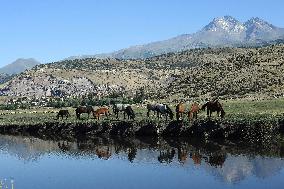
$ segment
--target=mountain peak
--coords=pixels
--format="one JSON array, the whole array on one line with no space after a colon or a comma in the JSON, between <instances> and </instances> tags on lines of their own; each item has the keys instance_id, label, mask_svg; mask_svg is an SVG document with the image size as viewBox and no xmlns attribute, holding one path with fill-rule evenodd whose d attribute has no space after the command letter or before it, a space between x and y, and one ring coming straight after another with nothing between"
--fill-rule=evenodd
<instances>
[{"instance_id":1,"label":"mountain peak","mask_svg":"<svg viewBox=\"0 0 284 189\"><path fill-rule=\"evenodd\" d=\"M244 30L244 27L241 22L238 21L238 20L231 16L222 16L224 17L220 17L214 18L212 22L211 22L206 26L205 26L203 30L215 32L218 31L236 32L240 32Z\"/></svg>"},{"instance_id":2,"label":"mountain peak","mask_svg":"<svg viewBox=\"0 0 284 189\"><path fill-rule=\"evenodd\" d=\"M35 66L41 63L32 58L24 59L25 58L20 58L15 61L1 68L0 69L0 73L4 73L9 75L16 74L17 74L26 70L30 69Z\"/></svg>"},{"instance_id":3,"label":"mountain peak","mask_svg":"<svg viewBox=\"0 0 284 189\"><path fill-rule=\"evenodd\" d=\"M252 27L267 27L272 29L276 27L266 21L258 17L253 17L246 22L244 24L247 28Z\"/></svg>"}]
</instances>

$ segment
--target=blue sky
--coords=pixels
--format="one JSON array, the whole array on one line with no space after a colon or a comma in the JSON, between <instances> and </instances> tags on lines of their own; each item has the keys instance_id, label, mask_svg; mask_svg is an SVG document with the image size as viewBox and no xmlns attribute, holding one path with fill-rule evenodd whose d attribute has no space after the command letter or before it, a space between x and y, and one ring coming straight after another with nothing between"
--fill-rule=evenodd
<instances>
[{"instance_id":1,"label":"blue sky","mask_svg":"<svg viewBox=\"0 0 284 189\"><path fill-rule=\"evenodd\" d=\"M131 46L170 38L182 34L196 32L211 21L215 17L220 17L226 15L230 15L241 21L245 21L252 17L260 17L277 26L284 28L284 13L283 9L284 5L284 1L280 0L202 0L195 1L183 0L82 0L0 0L0 66L10 63L18 58L27 58L32 57L44 63L59 60L73 55L92 54L108 52Z\"/></svg>"}]
</instances>

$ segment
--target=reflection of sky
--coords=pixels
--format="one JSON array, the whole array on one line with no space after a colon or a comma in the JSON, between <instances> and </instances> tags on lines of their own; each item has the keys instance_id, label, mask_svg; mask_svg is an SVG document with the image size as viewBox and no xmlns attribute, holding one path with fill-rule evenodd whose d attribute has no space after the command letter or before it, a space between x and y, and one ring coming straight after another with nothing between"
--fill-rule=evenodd
<instances>
[{"instance_id":1,"label":"reflection of sky","mask_svg":"<svg viewBox=\"0 0 284 189\"><path fill-rule=\"evenodd\" d=\"M138 150L134 163L130 163L127 159L127 153L122 152L118 155L113 155L108 161L95 158L87 158L83 156L74 158L62 153L54 153L56 150L56 143L52 144L43 142L42 148L39 144L28 145L29 142L18 146L8 142L1 138L0 151L0 179L14 177L15 179L15 188L31 188L35 189L56 188L136 188L218 188L269 188L277 188L284 185L284 161L277 158L262 157L258 156L254 157L247 157L243 155L233 156L228 154L225 162L222 167L212 167L203 160L200 166L194 164L190 158L183 166L178 162L176 156L171 164L159 164L157 158L160 152L146 149ZM28 157L28 153L33 157L39 155L36 162ZM24 157L28 159L18 158Z\"/></svg>"}]
</instances>

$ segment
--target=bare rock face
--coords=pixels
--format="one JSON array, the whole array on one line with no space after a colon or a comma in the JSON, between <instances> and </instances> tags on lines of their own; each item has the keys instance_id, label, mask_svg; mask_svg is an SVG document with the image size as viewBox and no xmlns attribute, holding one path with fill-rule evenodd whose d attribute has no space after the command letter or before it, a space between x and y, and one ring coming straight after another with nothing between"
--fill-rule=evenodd
<instances>
[{"instance_id":1,"label":"bare rock face","mask_svg":"<svg viewBox=\"0 0 284 189\"><path fill-rule=\"evenodd\" d=\"M48 64L39 65L30 70L16 76L1 86L0 91L0 95L11 96L19 96L44 97L48 96L71 97L76 97L90 94L91 93L100 96L115 94L122 96L132 97L141 91L149 98L154 99L168 98L169 99L183 99L221 97L225 99L238 98L271 98L284 97L284 81L283 77L284 67L283 61L284 45L279 44L260 48L214 48L189 50L177 53L171 53L145 59L133 60L103 59L90 58L86 59L67 60ZM236 28L231 25L230 28Z\"/></svg>"}]
</instances>

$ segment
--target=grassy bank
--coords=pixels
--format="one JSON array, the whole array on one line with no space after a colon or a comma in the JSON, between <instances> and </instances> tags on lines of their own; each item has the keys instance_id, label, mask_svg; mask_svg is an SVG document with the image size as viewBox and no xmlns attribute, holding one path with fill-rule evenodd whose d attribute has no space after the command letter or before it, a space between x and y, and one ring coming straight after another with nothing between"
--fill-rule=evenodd
<instances>
[{"instance_id":1,"label":"grassy bank","mask_svg":"<svg viewBox=\"0 0 284 189\"><path fill-rule=\"evenodd\" d=\"M224 101L220 101L223 105L226 115L224 121L236 122L240 122L245 121L249 123L250 122L262 120L263 121L272 121L279 118L284 117L284 99L276 99L274 100L250 101L244 100ZM82 114L82 120L77 120L75 114L75 108L67 108L71 115L67 120L63 119L57 120L56 116L59 109L49 108L36 108L38 109L14 110L0 110L0 125L32 124L36 124L46 122L52 123L53 122L63 122L74 123L78 122L82 123L87 122L98 122L98 121L94 119L92 115L90 115L90 119L88 119L86 114ZM145 105L132 105L136 115L135 121L141 121L147 119L146 115L147 111ZM108 120L104 115L99 122L108 121L118 121L114 115L111 115ZM206 118L206 111L201 111L198 115L199 118L202 119ZM152 113L150 119L154 121L158 121L156 117ZM120 113L119 120L123 120L123 115L124 114ZM171 107L174 112L175 109L175 105L171 103ZM185 115L185 122L188 122L187 115ZM189 108L190 104L186 104L187 108ZM215 113L213 113L213 117L217 117ZM160 121L164 121L164 118L160 120Z\"/></svg>"}]
</instances>

